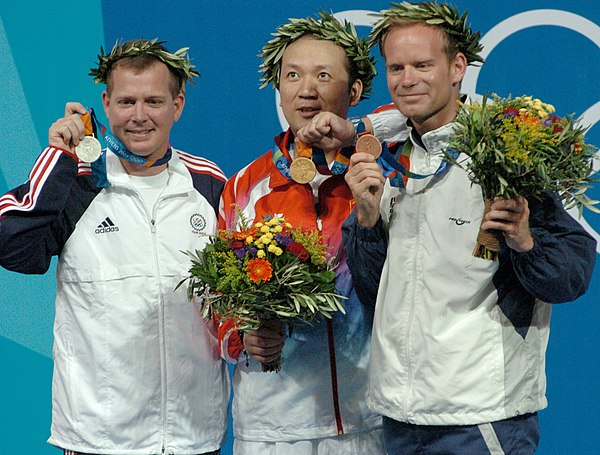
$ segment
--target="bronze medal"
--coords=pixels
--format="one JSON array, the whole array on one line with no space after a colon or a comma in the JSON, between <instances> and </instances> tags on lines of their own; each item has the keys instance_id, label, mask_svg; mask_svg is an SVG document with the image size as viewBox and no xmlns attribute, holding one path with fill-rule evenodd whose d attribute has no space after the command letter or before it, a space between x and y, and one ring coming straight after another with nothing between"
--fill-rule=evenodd
<instances>
[{"instance_id":1,"label":"bronze medal","mask_svg":"<svg viewBox=\"0 0 600 455\"><path fill-rule=\"evenodd\" d=\"M355 147L356 152L363 153L367 153L371 155L376 159L380 156L382 151L382 147L381 143L374 135L370 134L364 134L358 138Z\"/></svg>"},{"instance_id":2,"label":"bronze medal","mask_svg":"<svg viewBox=\"0 0 600 455\"><path fill-rule=\"evenodd\" d=\"M75 148L75 153L80 161L88 163L91 163L97 160L100 156L102 152L101 145L99 141L95 137L91 136L85 136L81 141Z\"/></svg>"},{"instance_id":3,"label":"bronze medal","mask_svg":"<svg viewBox=\"0 0 600 455\"><path fill-rule=\"evenodd\" d=\"M293 180L298 183L303 184L308 183L313 180L316 174L316 166L310 158L300 156L294 159L290 166L290 175Z\"/></svg>"}]
</instances>

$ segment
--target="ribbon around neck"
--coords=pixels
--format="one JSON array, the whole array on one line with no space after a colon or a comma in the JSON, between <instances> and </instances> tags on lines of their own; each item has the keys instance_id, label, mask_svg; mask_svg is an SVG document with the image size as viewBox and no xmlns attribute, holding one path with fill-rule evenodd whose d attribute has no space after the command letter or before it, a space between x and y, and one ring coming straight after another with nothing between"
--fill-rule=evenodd
<instances>
[{"instance_id":1,"label":"ribbon around neck","mask_svg":"<svg viewBox=\"0 0 600 455\"><path fill-rule=\"evenodd\" d=\"M377 158L377 162L382 169L384 176L389 179L392 186L399 188L405 188L405 183L403 177L417 179L422 179L434 176L441 176L450 169L450 161L446 158L443 159L435 172L427 174L420 174L412 172L404 165L400 161L402 157L409 157L413 149L413 145L410 138L400 146L400 150L394 155L389 151L387 143L382 143L382 154ZM448 149L448 154L451 160L456 160L460 153L453 149Z\"/></svg>"}]
</instances>

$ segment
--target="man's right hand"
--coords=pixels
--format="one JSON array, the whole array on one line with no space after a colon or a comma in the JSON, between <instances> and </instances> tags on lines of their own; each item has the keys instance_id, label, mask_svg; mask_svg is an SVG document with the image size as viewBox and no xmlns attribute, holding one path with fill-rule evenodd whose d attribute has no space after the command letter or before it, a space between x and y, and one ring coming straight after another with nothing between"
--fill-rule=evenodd
<instances>
[{"instance_id":1,"label":"man's right hand","mask_svg":"<svg viewBox=\"0 0 600 455\"><path fill-rule=\"evenodd\" d=\"M278 362L281 358L282 351L284 346L285 328L285 324L279 320L265 321L266 325L253 332L245 332L243 339L244 348L250 357L255 361L267 364Z\"/></svg>"},{"instance_id":2,"label":"man's right hand","mask_svg":"<svg viewBox=\"0 0 600 455\"><path fill-rule=\"evenodd\" d=\"M75 102L67 102L65 108L65 113L64 117L58 120L51 125L48 135L48 142L50 146L68 149L74 151L75 146L79 144L80 140L83 139L85 128L80 116L87 112L85 108L82 104Z\"/></svg>"},{"instance_id":3,"label":"man's right hand","mask_svg":"<svg viewBox=\"0 0 600 455\"><path fill-rule=\"evenodd\" d=\"M380 204L383 192L384 185L386 180L380 167L373 156L367 153L355 153L351 156L349 169L346 174L345 179L349 186L356 202L356 217L358 224L364 227L373 227L377 222L380 216Z\"/></svg>"},{"instance_id":4,"label":"man's right hand","mask_svg":"<svg viewBox=\"0 0 600 455\"><path fill-rule=\"evenodd\" d=\"M354 127L351 121L342 118L333 113L323 111L314 116L309 123L296 132L297 137L306 144L318 147L326 151L335 151L343 147L350 146L354 143L355 134Z\"/></svg>"}]
</instances>

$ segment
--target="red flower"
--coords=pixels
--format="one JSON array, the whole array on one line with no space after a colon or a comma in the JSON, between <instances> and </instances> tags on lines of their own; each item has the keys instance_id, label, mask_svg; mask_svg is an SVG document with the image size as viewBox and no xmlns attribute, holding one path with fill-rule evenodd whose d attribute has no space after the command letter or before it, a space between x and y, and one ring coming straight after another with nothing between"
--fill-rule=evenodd
<instances>
[{"instance_id":1,"label":"red flower","mask_svg":"<svg viewBox=\"0 0 600 455\"><path fill-rule=\"evenodd\" d=\"M300 261L304 262L308 260L310 257L310 255L306 249L303 245L297 242L293 242L286 247L286 251L292 254L297 257Z\"/></svg>"},{"instance_id":2,"label":"red flower","mask_svg":"<svg viewBox=\"0 0 600 455\"><path fill-rule=\"evenodd\" d=\"M553 129L553 134L555 134L563 131L563 126L559 124L562 120L560 117L553 115L550 116L551 123L555 125Z\"/></svg>"},{"instance_id":3,"label":"red flower","mask_svg":"<svg viewBox=\"0 0 600 455\"><path fill-rule=\"evenodd\" d=\"M240 240L234 240L229 243L229 247L234 250L240 249L244 247L244 243Z\"/></svg>"},{"instance_id":4,"label":"red flower","mask_svg":"<svg viewBox=\"0 0 600 455\"><path fill-rule=\"evenodd\" d=\"M503 111L504 117L513 117L518 115L519 114L519 110L514 108L507 108Z\"/></svg>"}]
</instances>

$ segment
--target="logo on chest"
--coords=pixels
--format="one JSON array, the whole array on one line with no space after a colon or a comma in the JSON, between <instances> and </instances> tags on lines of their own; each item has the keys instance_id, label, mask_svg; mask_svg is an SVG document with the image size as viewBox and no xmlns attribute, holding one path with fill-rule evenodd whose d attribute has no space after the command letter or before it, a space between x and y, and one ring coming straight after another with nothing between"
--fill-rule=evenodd
<instances>
[{"instance_id":1,"label":"logo on chest","mask_svg":"<svg viewBox=\"0 0 600 455\"><path fill-rule=\"evenodd\" d=\"M203 215L196 213L190 217L190 222L192 229L194 233L198 234L204 231L207 225L206 220Z\"/></svg>"},{"instance_id":2,"label":"logo on chest","mask_svg":"<svg viewBox=\"0 0 600 455\"><path fill-rule=\"evenodd\" d=\"M461 226L466 224L470 224L471 222L470 220L466 220L459 217L451 217L453 216L449 217L449 220L454 222L457 226Z\"/></svg>"},{"instance_id":3,"label":"logo on chest","mask_svg":"<svg viewBox=\"0 0 600 455\"><path fill-rule=\"evenodd\" d=\"M95 234L106 234L119 231L119 227L115 225L113 221L108 217L106 217L97 227L95 230Z\"/></svg>"}]
</instances>

